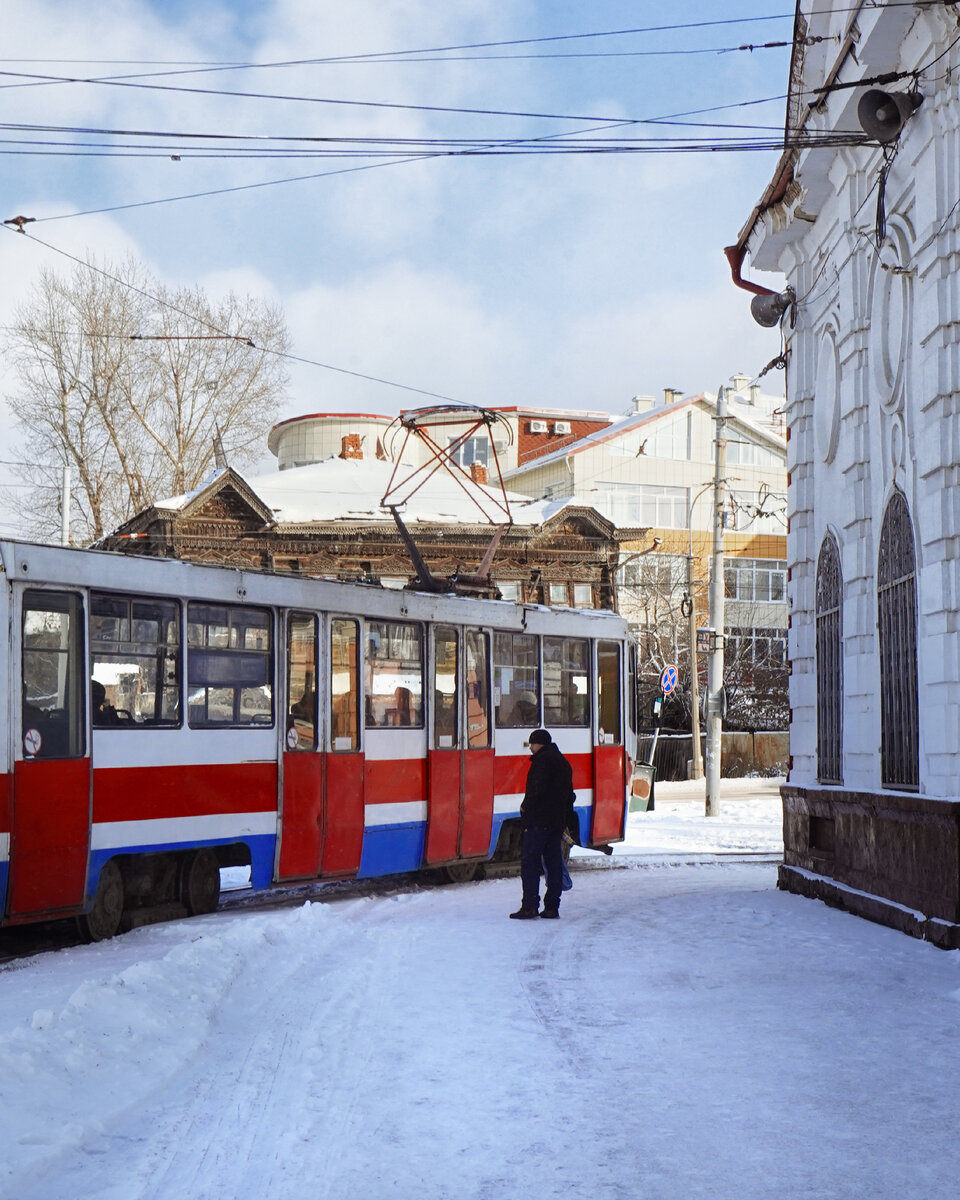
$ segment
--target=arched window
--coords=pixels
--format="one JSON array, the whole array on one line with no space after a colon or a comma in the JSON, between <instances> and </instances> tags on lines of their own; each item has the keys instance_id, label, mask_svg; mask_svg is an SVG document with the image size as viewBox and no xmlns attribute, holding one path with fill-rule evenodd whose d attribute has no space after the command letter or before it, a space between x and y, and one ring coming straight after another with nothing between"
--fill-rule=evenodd
<instances>
[{"instance_id":1,"label":"arched window","mask_svg":"<svg viewBox=\"0 0 960 1200\"><path fill-rule=\"evenodd\" d=\"M818 561L816 581L816 641L818 778L822 783L842 783L842 575L839 551L835 539L829 534L823 541Z\"/></svg>"},{"instance_id":2,"label":"arched window","mask_svg":"<svg viewBox=\"0 0 960 1200\"><path fill-rule=\"evenodd\" d=\"M916 562L914 537L906 500L900 492L895 492L887 507L881 531L877 579L880 670L881 745L881 780L883 785L914 790L919 787Z\"/></svg>"}]
</instances>

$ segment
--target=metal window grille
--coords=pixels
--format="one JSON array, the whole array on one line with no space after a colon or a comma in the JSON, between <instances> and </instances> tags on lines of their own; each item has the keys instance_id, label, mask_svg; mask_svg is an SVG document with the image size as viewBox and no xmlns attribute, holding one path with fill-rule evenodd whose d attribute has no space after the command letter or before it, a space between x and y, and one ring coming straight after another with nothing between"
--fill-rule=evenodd
<instances>
[{"instance_id":1,"label":"metal window grille","mask_svg":"<svg viewBox=\"0 0 960 1200\"><path fill-rule=\"evenodd\" d=\"M919 736L917 658L917 613L915 545L908 507L902 493L896 492L888 504L881 531L878 570L878 621L881 697L881 779L884 786L915 790L919 788Z\"/></svg>"},{"instance_id":2,"label":"metal window grille","mask_svg":"<svg viewBox=\"0 0 960 1200\"><path fill-rule=\"evenodd\" d=\"M839 551L835 539L829 535L823 540L818 561L816 584L816 639L818 780L825 783L842 783L842 574Z\"/></svg>"}]
</instances>

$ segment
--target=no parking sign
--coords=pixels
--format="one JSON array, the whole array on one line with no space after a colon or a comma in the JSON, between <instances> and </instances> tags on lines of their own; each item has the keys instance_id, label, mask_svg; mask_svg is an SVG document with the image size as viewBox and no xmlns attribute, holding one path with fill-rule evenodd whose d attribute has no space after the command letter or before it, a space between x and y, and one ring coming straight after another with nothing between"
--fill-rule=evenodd
<instances>
[{"instance_id":1,"label":"no parking sign","mask_svg":"<svg viewBox=\"0 0 960 1200\"><path fill-rule=\"evenodd\" d=\"M678 676L677 667L671 664L666 666L663 670L660 677L660 690L663 695L667 695L677 688Z\"/></svg>"}]
</instances>

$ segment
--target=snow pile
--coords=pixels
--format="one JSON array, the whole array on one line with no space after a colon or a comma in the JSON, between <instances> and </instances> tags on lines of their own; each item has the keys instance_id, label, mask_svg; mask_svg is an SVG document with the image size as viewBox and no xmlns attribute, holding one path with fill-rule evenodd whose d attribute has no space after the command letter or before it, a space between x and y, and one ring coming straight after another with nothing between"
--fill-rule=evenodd
<instances>
[{"instance_id":1,"label":"snow pile","mask_svg":"<svg viewBox=\"0 0 960 1200\"><path fill-rule=\"evenodd\" d=\"M72 991L62 1008L37 1007L25 1021L0 1035L0 1078L7 1096L33 1097L41 1103L4 1104L4 1141L9 1150L0 1159L0 1180L11 1175L14 1162L21 1170L52 1154L80 1145L123 1111L134 1109L159 1084L174 1077L204 1042L224 998L235 985L244 963L255 956L263 969L275 972L302 953L327 923L328 909L311 905L283 917L256 917L241 923L208 921L161 927L96 947L60 952L51 959L88 958L92 973ZM174 936L173 946L159 955L135 960L118 971L111 970L111 960L125 961L137 942L161 939ZM54 969L48 960L37 959L40 970ZM11 971L3 980L7 987L18 979Z\"/></svg>"},{"instance_id":2,"label":"snow pile","mask_svg":"<svg viewBox=\"0 0 960 1200\"><path fill-rule=\"evenodd\" d=\"M758 780L722 780L719 816L705 817L705 782L659 783L655 784L655 808L650 812L629 813L624 841L614 846L614 856L632 855L740 853L782 854L782 804L778 790L783 780L773 778ZM574 849L574 856L592 858L594 853Z\"/></svg>"}]
</instances>

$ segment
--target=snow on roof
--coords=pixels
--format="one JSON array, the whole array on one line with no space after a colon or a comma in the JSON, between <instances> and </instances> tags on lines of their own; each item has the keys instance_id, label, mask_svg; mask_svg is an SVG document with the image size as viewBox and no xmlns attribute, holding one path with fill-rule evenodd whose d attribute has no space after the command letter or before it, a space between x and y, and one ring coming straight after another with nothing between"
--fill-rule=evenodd
<instances>
[{"instance_id":1,"label":"snow on roof","mask_svg":"<svg viewBox=\"0 0 960 1200\"><path fill-rule=\"evenodd\" d=\"M392 519L388 510L380 505L395 470L394 489L416 469L411 465L368 459L344 459L334 456L317 463L244 478L244 482L272 512L278 525L297 525L336 521L380 521ZM464 483L462 487L443 469L429 477L415 494L397 507L406 522L448 524L476 524L490 520L500 524L504 519L499 489ZM521 494L507 493L514 524L537 526L567 503L535 501ZM156 509L181 511L222 472L218 472L195 491L157 502ZM402 488L398 494L407 495L410 488ZM423 479L426 472L420 471L415 479Z\"/></svg>"},{"instance_id":2,"label":"snow on roof","mask_svg":"<svg viewBox=\"0 0 960 1200\"><path fill-rule=\"evenodd\" d=\"M174 511L182 510L194 499L207 489L225 472L226 468L215 468L202 481L196 488L184 493L155 502L154 507L158 509Z\"/></svg>"}]
</instances>

